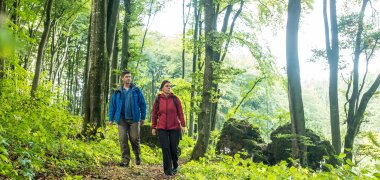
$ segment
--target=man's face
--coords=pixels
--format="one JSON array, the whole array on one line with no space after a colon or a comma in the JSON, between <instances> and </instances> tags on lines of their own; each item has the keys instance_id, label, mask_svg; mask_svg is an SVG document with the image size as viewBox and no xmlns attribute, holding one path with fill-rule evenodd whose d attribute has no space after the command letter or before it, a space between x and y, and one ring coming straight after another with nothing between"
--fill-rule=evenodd
<instances>
[{"instance_id":1,"label":"man's face","mask_svg":"<svg viewBox=\"0 0 380 180\"><path fill-rule=\"evenodd\" d=\"M125 74L122 78L122 80L123 84L130 84L131 82L131 74Z\"/></svg>"}]
</instances>

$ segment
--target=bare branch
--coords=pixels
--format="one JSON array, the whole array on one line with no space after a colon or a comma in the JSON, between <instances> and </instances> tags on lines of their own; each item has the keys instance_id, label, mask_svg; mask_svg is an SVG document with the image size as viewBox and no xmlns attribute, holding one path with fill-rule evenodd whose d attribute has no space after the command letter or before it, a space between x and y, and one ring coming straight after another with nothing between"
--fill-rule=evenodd
<instances>
[{"instance_id":1,"label":"bare branch","mask_svg":"<svg viewBox=\"0 0 380 180\"><path fill-rule=\"evenodd\" d=\"M220 61L223 61L224 60L230 43L234 27L236 19L237 19L241 12L244 4L244 1L242 0L240 2L240 6L238 10L234 16L233 20L231 24L229 33L227 41L224 48L223 54Z\"/></svg>"},{"instance_id":2,"label":"bare branch","mask_svg":"<svg viewBox=\"0 0 380 180\"><path fill-rule=\"evenodd\" d=\"M349 79L350 80L345 81L344 77L343 79L347 84L348 85L347 88L345 95L346 101L344 105L344 109L346 117L347 120L348 116L348 109L347 105L349 104L349 92L351 88L352 80L352 72Z\"/></svg>"},{"instance_id":3,"label":"bare branch","mask_svg":"<svg viewBox=\"0 0 380 180\"><path fill-rule=\"evenodd\" d=\"M373 55L375 49L378 42L378 37L375 42L375 43L371 49L370 53L369 54L368 56L366 53L366 68L364 76L362 80L362 82L361 86L359 90L358 97L360 97L360 95L364 87L366 78L368 73L368 69L369 63L370 60ZM358 108L357 106L356 109ZM358 104L357 105L358 107Z\"/></svg>"},{"instance_id":4,"label":"bare branch","mask_svg":"<svg viewBox=\"0 0 380 180\"><path fill-rule=\"evenodd\" d=\"M260 83L264 78L265 80L265 77L261 77L257 79L252 87L244 96L241 100L238 105L235 109L233 114L235 114L241 105L248 96L253 90L256 86L259 82Z\"/></svg>"}]
</instances>

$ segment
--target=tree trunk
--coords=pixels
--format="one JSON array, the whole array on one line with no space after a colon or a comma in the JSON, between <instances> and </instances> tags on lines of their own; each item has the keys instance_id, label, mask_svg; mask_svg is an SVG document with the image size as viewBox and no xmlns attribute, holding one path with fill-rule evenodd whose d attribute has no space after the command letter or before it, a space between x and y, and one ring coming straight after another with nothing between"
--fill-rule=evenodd
<instances>
[{"instance_id":1,"label":"tree trunk","mask_svg":"<svg viewBox=\"0 0 380 180\"><path fill-rule=\"evenodd\" d=\"M204 8L205 14L204 18L205 24L205 65L203 86L202 97L202 101L200 105L201 112L198 116L198 139L195 146L191 156L191 160L199 160L199 158L204 156L206 152L209 143L210 133L210 128L211 102L210 104L211 97L213 74L214 69L213 64L213 59L214 51L212 46L212 42L216 41L214 31L216 31L216 27L214 24L214 19L215 17L213 0L204 0Z\"/></svg>"},{"instance_id":2,"label":"tree trunk","mask_svg":"<svg viewBox=\"0 0 380 180\"><path fill-rule=\"evenodd\" d=\"M32 52L34 52L35 48L35 46L30 44L27 45L28 49L28 51L25 56L24 54L23 60L24 62L23 67L25 70L29 70L29 65L30 67L29 61L30 55L31 57ZM35 28L31 27L29 27L28 32L29 38L33 39L34 38L36 33L33 32L35 32L39 29L40 23L38 23L38 24Z\"/></svg>"},{"instance_id":3,"label":"tree trunk","mask_svg":"<svg viewBox=\"0 0 380 180\"><path fill-rule=\"evenodd\" d=\"M51 21L50 21L52 5L53 4L53 0L48 0L47 4L46 13L46 19L44 25L44 30L39 44L37 56L35 72L33 81L32 85L31 96L34 97L35 97L35 93L38 87L39 83L39 79L41 67L45 46L48 38Z\"/></svg>"},{"instance_id":4,"label":"tree trunk","mask_svg":"<svg viewBox=\"0 0 380 180\"><path fill-rule=\"evenodd\" d=\"M52 89L54 89L55 85L56 78L60 71L63 71L65 63L65 60L66 62L68 56L67 56L69 52L69 42L70 36L68 36L67 38L66 36L65 44L62 57L60 57L60 51L58 51L56 61L56 69L54 73L52 83L53 81L53 85ZM59 78L58 79L59 81ZM59 83L58 84L59 86Z\"/></svg>"},{"instance_id":5,"label":"tree trunk","mask_svg":"<svg viewBox=\"0 0 380 180\"><path fill-rule=\"evenodd\" d=\"M218 91L216 93L216 97L213 97L217 100L211 103L211 131L215 130L216 121L216 117L218 104L219 94L220 90L218 88L218 82L214 81L212 81L212 88L214 91ZM228 25L228 23L232 10L233 5L232 4L228 4L230 5L227 5L226 12L225 12L223 24L221 30L221 34L223 35L226 33ZM218 47L213 47L218 49L217 51L213 53L213 61L219 64L220 60L221 51L222 43L221 43L216 46ZM216 17L212 20L214 20L215 28L216 30L216 23L217 17ZM217 65L215 70L217 71L221 68L219 67L221 66ZM217 15L218 14L214 15L217 16Z\"/></svg>"},{"instance_id":6,"label":"tree trunk","mask_svg":"<svg viewBox=\"0 0 380 180\"><path fill-rule=\"evenodd\" d=\"M85 105L86 109L85 111L83 129L82 134L86 135L86 137L92 139L92 136L96 135L98 128L99 128L105 125L105 111L104 107L105 99L105 95L104 93L106 85L106 73L104 67L106 67L108 62L106 46L106 10L107 0L94 0L92 3L91 17L90 28L90 42L88 51L88 57L90 64L89 74L87 82L86 94Z\"/></svg>"},{"instance_id":7,"label":"tree trunk","mask_svg":"<svg viewBox=\"0 0 380 180\"><path fill-rule=\"evenodd\" d=\"M186 28L190 14L191 5L191 1L189 2L187 16L185 16L185 0L183 0L182 9L183 26L182 35L182 79L186 78L185 77L185 50Z\"/></svg>"},{"instance_id":8,"label":"tree trunk","mask_svg":"<svg viewBox=\"0 0 380 180\"><path fill-rule=\"evenodd\" d=\"M6 68L4 67L6 67L5 62L5 61L4 57L0 56L0 80L3 79L4 79L5 75ZM1 3L3 3L2 1Z\"/></svg>"},{"instance_id":9,"label":"tree trunk","mask_svg":"<svg viewBox=\"0 0 380 180\"><path fill-rule=\"evenodd\" d=\"M124 18L123 28L122 43L122 51L121 64L120 68L121 70L126 69L128 68L128 64L130 59L129 46L129 35L130 31L131 13L131 0L124 0L125 15Z\"/></svg>"},{"instance_id":10,"label":"tree trunk","mask_svg":"<svg viewBox=\"0 0 380 180\"><path fill-rule=\"evenodd\" d=\"M151 0L149 10L147 23L145 27L144 34L142 38L141 47L140 45L140 50L137 63L135 69L137 71L139 67L139 65L142 59L142 56L145 44L146 37L149 29L149 27L154 18L156 11L152 13L153 9L154 2L155 1ZM132 79L133 82L135 80L133 79L137 76L133 76Z\"/></svg>"},{"instance_id":11,"label":"tree trunk","mask_svg":"<svg viewBox=\"0 0 380 180\"><path fill-rule=\"evenodd\" d=\"M216 119L217 115L218 103L219 101L212 103L211 119L211 131L214 131L216 127L217 121L217 117ZM218 84L214 89L218 89L216 91L217 96L216 94L217 97L215 97L218 101L220 97L219 93L220 95L220 89L218 88Z\"/></svg>"},{"instance_id":12,"label":"tree trunk","mask_svg":"<svg viewBox=\"0 0 380 180\"><path fill-rule=\"evenodd\" d=\"M75 69L75 76L74 74L75 80L75 84L74 88L73 93L72 93L74 97L73 98L73 106L74 108L73 115L79 115L79 109L78 107L79 103L77 93L78 93L79 81L79 67L80 55L81 49L80 51L80 46L77 45L75 49L77 53L76 52L75 63L76 61Z\"/></svg>"},{"instance_id":13,"label":"tree trunk","mask_svg":"<svg viewBox=\"0 0 380 180\"><path fill-rule=\"evenodd\" d=\"M61 34L57 35L60 37L56 40L58 41L55 40L56 34L56 22L54 19L52 22L51 29L52 30L50 30L52 34L51 34L50 57L49 76L48 74L49 80L50 81L51 81L53 76L53 72L54 58L58 48L56 48L56 46L55 42L59 43Z\"/></svg>"},{"instance_id":14,"label":"tree trunk","mask_svg":"<svg viewBox=\"0 0 380 180\"><path fill-rule=\"evenodd\" d=\"M362 51L361 45L363 29L364 31L363 24L364 14L368 0L363 0L361 10L359 15L357 32L355 42L355 46L353 62L354 63L353 68L353 74L352 81L353 79L352 88L352 93L348 103L349 103L349 107L347 117L347 132L345 138L344 152L347 154L346 159L352 160L353 154L352 156L352 151L354 140L360 127L362 119L362 115L358 112L359 95L360 97L359 90L359 63L360 55ZM363 111L363 115L366 107L366 103ZM372 88L374 86L377 81L370 87ZM364 97L363 95L362 102L363 102ZM367 104L369 100L368 98ZM368 97L371 98L372 96Z\"/></svg>"},{"instance_id":15,"label":"tree trunk","mask_svg":"<svg viewBox=\"0 0 380 180\"><path fill-rule=\"evenodd\" d=\"M361 38L363 31L363 25L364 13L368 0L364 0L362 6L361 11L359 15L358 28L356 36L356 38L353 63L354 63L353 70L353 77L352 92L351 96L349 100L349 108L347 120L347 125L352 124L354 120L353 119L355 115L355 111L357 110L357 106L356 106L358 98L359 86L359 60L361 52L362 52L361 47Z\"/></svg>"},{"instance_id":16,"label":"tree trunk","mask_svg":"<svg viewBox=\"0 0 380 180\"><path fill-rule=\"evenodd\" d=\"M105 96L104 109L107 109L108 100L111 92L110 90L112 86L111 87L110 81L111 83L111 75L110 77L111 71L111 64L114 58L113 54L115 46L115 41L117 28L118 16L119 12L120 0L109 0L108 2L107 19L106 24L107 22L106 33L106 41L108 61L106 62L106 66L104 67L105 71L105 74L106 78L104 96ZM106 113L106 110L103 112ZM105 118L106 114L104 114Z\"/></svg>"},{"instance_id":17,"label":"tree trunk","mask_svg":"<svg viewBox=\"0 0 380 180\"><path fill-rule=\"evenodd\" d=\"M195 83L196 85L196 79L195 74L197 71L197 59L200 55L198 51L199 47L201 46L197 43L199 43L199 39L200 33L199 35L200 13L200 9L202 8L198 8L198 3L200 3L196 0L194 0L193 5L194 3L194 22L195 20L193 39L193 46L192 69L193 77L192 75L191 95L190 108L189 129L188 134L191 138L192 137L194 132L194 123L195 119L194 118L195 100L196 92L196 88Z\"/></svg>"},{"instance_id":18,"label":"tree trunk","mask_svg":"<svg viewBox=\"0 0 380 180\"><path fill-rule=\"evenodd\" d=\"M359 131L364 115L367 105L370 100L373 96L377 90L380 84L380 73L377 77L377 78L368 91L364 94L358 107L358 109L355 115L352 119L353 119L352 123L348 124L347 122L347 132L345 138L345 147L344 145L345 151L344 151L347 155L347 159L353 160L352 159L352 154L351 150L353 149L353 146L355 138Z\"/></svg>"},{"instance_id":19,"label":"tree trunk","mask_svg":"<svg viewBox=\"0 0 380 180\"><path fill-rule=\"evenodd\" d=\"M244 0L240 0L240 6L238 10L235 14L232 22L230 26L229 25L229 21L232 12L233 6L235 4L231 4L227 5L223 23L221 30L221 34L227 36L227 39L222 41L220 44L218 44L216 48L218 49L214 54L214 61L218 63L221 63L225 56L226 51L227 52L230 40L232 37L235 22L237 18L240 14L242 10L244 4ZM218 101L220 96L219 94L220 90L218 87L218 82L214 80L213 87L214 90L217 91L215 99L216 99L212 104L212 110L211 115L212 113L211 120L212 124L211 128L212 132L215 128L216 122L216 118L218 106ZM224 46L223 59L221 59L222 50L223 44ZM229 33L227 35L227 31L228 27L229 26ZM216 71L219 71L220 67L218 64L218 68ZM214 22L216 25L216 18L215 17Z\"/></svg>"},{"instance_id":20,"label":"tree trunk","mask_svg":"<svg viewBox=\"0 0 380 180\"><path fill-rule=\"evenodd\" d=\"M4 57L1 57L0 55L0 80L4 78L5 74L5 61ZM4 15L6 13L5 10L5 2L4 0L0 0L0 15Z\"/></svg>"},{"instance_id":21,"label":"tree trunk","mask_svg":"<svg viewBox=\"0 0 380 180\"><path fill-rule=\"evenodd\" d=\"M87 46L86 59L84 67L83 78L84 85L82 93L83 95L81 98L82 105L81 108L82 108L81 111L84 115L88 109L86 106L87 103L85 102L87 99L87 94L88 84L89 74L91 63L89 57L90 52L89 50L91 42L91 37L92 23L93 16L91 12L90 17L90 22L88 32L87 42Z\"/></svg>"},{"instance_id":22,"label":"tree trunk","mask_svg":"<svg viewBox=\"0 0 380 180\"><path fill-rule=\"evenodd\" d=\"M2 57L0 57L0 80L4 78L5 74L5 59Z\"/></svg>"},{"instance_id":23,"label":"tree trunk","mask_svg":"<svg viewBox=\"0 0 380 180\"><path fill-rule=\"evenodd\" d=\"M201 64L203 64L201 60L202 60L202 52L203 46L199 45L197 47L197 63L198 61L197 66L199 71L201 71L203 67L203 65ZM203 22L201 19L199 22L199 37L201 37L203 33ZM199 8L199 11L198 16L200 17L202 16L202 12L201 9L203 8ZM200 41L200 38L199 39Z\"/></svg>"},{"instance_id":24,"label":"tree trunk","mask_svg":"<svg viewBox=\"0 0 380 180\"><path fill-rule=\"evenodd\" d=\"M117 86L119 81L118 80L119 78L118 74L114 73L116 72L114 71L118 69L118 63L119 47L118 43L119 41L118 39L119 35L118 31L116 31L114 45L112 56L111 67L110 74L111 72L110 78L111 76L110 85L110 92L112 92L112 89L116 87Z\"/></svg>"},{"instance_id":25,"label":"tree trunk","mask_svg":"<svg viewBox=\"0 0 380 180\"><path fill-rule=\"evenodd\" d=\"M6 14L6 10L5 12L6 9L6 5L5 7L6 3L5 5L5 0L0 0L0 14Z\"/></svg>"},{"instance_id":26,"label":"tree trunk","mask_svg":"<svg viewBox=\"0 0 380 180\"><path fill-rule=\"evenodd\" d=\"M150 93L151 91L150 96L150 103L153 104L149 107L153 107L153 106L155 99L155 81L156 81L154 73L156 72L153 69L151 72L151 82ZM152 118L152 113L149 113L149 120L153 119Z\"/></svg>"},{"instance_id":27,"label":"tree trunk","mask_svg":"<svg viewBox=\"0 0 380 180\"><path fill-rule=\"evenodd\" d=\"M119 10L120 0L109 0L108 4L107 17L107 33L106 38L107 48L107 52L110 58L114 57L112 56L116 34L118 18Z\"/></svg>"},{"instance_id":28,"label":"tree trunk","mask_svg":"<svg viewBox=\"0 0 380 180\"><path fill-rule=\"evenodd\" d=\"M233 20L230 26L229 34L227 38L227 40L224 47L223 54L220 60L220 61L224 61L225 57L227 53L228 48L232 37L232 35L234 28L236 20L239 16L243 8L244 2L243 0L240 1L240 6L236 14L234 15Z\"/></svg>"},{"instance_id":29,"label":"tree trunk","mask_svg":"<svg viewBox=\"0 0 380 180\"><path fill-rule=\"evenodd\" d=\"M19 19L18 14L16 10L20 8L19 5L20 7L20 0L14 0L13 3L13 10L11 14L11 21L17 26L19 25L18 22Z\"/></svg>"},{"instance_id":30,"label":"tree trunk","mask_svg":"<svg viewBox=\"0 0 380 180\"><path fill-rule=\"evenodd\" d=\"M330 0L330 19L331 29L329 29L329 23L327 13L327 0L323 0L323 11L325 30L325 39L326 51L329 64L330 73L329 88L330 114L330 119L332 140L332 144L336 153L339 154L341 150L341 145L340 124L339 120L338 87L338 73L339 51L338 29L337 25L336 4L336 0ZM331 30L331 34L332 38L330 43L330 32Z\"/></svg>"},{"instance_id":31,"label":"tree trunk","mask_svg":"<svg viewBox=\"0 0 380 180\"><path fill-rule=\"evenodd\" d=\"M292 152L295 159L300 159L301 165L305 167L307 164L306 148L305 144L301 139L305 134L305 122L303 106L301 85L300 80L300 73L298 51L298 31L301 8L301 0L289 0L288 9L288 14L286 36L286 53L287 65L288 87L289 106L290 110L293 136L292 143Z\"/></svg>"},{"instance_id":32,"label":"tree trunk","mask_svg":"<svg viewBox=\"0 0 380 180\"><path fill-rule=\"evenodd\" d=\"M66 81L64 90L66 94L66 100L70 102L71 100L71 94L72 78L73 66L74 62L73 61L73 57L72 57L69 55L67 59L67 64L66 77ZM71 103L69 107L70 109L71 111ZM69 53L70 55L70 52ZM75 57L75 54L74 55Z\"/></svg>"}]
</instances>

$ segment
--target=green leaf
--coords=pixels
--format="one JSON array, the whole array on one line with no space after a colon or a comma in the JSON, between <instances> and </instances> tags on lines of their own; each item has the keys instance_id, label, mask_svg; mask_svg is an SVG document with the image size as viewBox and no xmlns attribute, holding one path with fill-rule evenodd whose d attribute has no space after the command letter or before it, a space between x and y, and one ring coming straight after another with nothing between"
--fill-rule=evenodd
<instances>
[{"instance_id":1,"label":"green leaf","mask_svg":"<svg viewBox=\"0 0 380 180\"><path fill-rule=\"evenodd\" d=\"M6 149L2 147L0 147L0 153L5 154L3 155L8 155L8 153Z\"/></svg>"},{"instance_id":2,"label":"green leaf","mask_svg":"<svg viewBox=\"0 0 380 180\"><path fill-rule=\"evenodd\" d=\"M355 165L349 158L348 160L347 158L346 163L351 166L355 166Z\"/></svg>"},{"instance_id":3,"label":"green leaf","mask_svg":"<svg viewBox=\"0 0 380 180\"><path fill-rule=\"evenodd\" d=\"M378 173L375 173L372 175L378 178L380 178L380 173L376 172Z\"/></svg>"},{"instance_id":4,"label":"green leaf","mask_svg":"<svg viewBox=\"0 0 380 180\"><path fill-rule=\"evenodd\" d=\"M376 164L375 166L378 171L380 171L380 164Z\"/></svg>"},{"instance_id":5,"label":"green leaf","mask_svg":"<svg viewBox=\"0 0 380 180\"><path fill-rule=\"evenodd\" d=\"M338 157L338 158L342 159L346 157L346 154L344 153L340 153Z\"/></svg>"},{"instance_id":6,"label":"green leaf","mask_svg":"<svg viewBox=\"0 0 380 180\"><path fill-rule=\"evenodd\" d=\"M0 154L0 159L4 162L8 162L9 161L7 157L4 155Z\"/></svg>"},{"instance_id":7,"label":"green leaf","mask_svg":"<svg viewBox=\"0 0 380 180\"><path fill-rule=\"evenodd\" d=\"M326 164L323 166L327 167L330 171L334 169L334 167L330 164Z\"/></svg>"}]
</instances>

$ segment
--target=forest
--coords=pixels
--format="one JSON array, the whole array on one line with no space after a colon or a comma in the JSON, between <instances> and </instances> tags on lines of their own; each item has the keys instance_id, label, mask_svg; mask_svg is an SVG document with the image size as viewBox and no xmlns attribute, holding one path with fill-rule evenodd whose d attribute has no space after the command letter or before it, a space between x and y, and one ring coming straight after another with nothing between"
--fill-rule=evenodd
<instances>
[{"instance_id":1,"label":"forest","mask_svg":"<svg viewBox=\"0 0 380 180\"><path fill-rule=\"evenodd\" d=\"M153 107L162 81L169 80L172 86L171 90L181 101L187 129L179 143L180 152L178 173L169 179L380 179L380 173L380 20L380 0L157 0L0 0L0 179L158 179L169 178L164 175L162 159L163 153L157 137L151 133ZM117 125L108 126L111 96L123 82L120 73L128 69L132 75L131 80L141 90L146 102L146 119L140 128L141 150L141 165L133 163L128 168L117 165L122 159Z\"/></svg>"}]
</instances>

